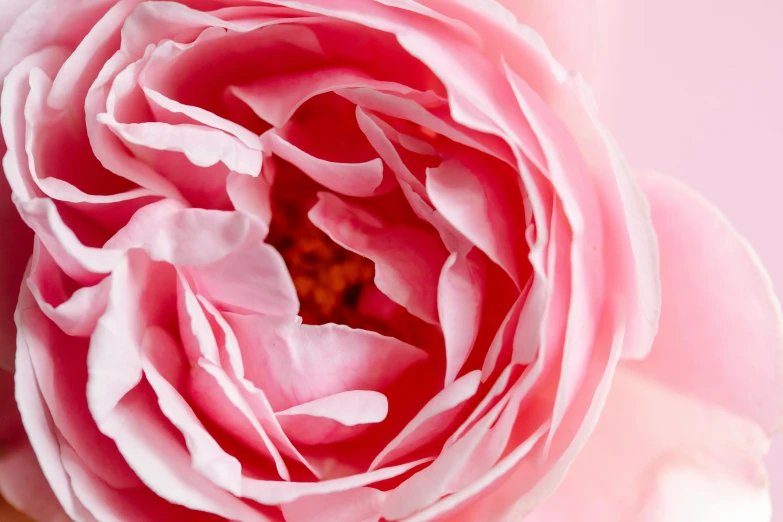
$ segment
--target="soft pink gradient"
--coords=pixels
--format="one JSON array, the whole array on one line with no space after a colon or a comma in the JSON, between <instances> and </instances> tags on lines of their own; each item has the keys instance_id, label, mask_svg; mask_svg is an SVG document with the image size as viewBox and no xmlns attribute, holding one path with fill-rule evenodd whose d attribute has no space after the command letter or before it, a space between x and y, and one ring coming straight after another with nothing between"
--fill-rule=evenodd
<instances>
[{"instance_id":1,"label":"soft pink gradient","mask_svg":"<svg viewBox=\"0 0 783 522\"><path fill-rule=\"evenodd\" d=\"M505 1L544 38L520 27L491 0L274 0L207 12L215 0L170 2L41 0L25 12L0 43L0 123L7 153L2 164L19 214L36 235L16 310L17 343L0 345L8 360L15 351L14 392L23 427L0 457L0 494L40 519L129 520L226 518L252 522L462 521L603 522L768 521L770 510L763 461L770 437L783 419L783 316L756 255L714 206L672 177L633 172L595 114L586 85L551 59L543 42L567 65L595 78L611 72L591 37L602 35L607 50L626 45L600 29L601 13L582 0ZM374 286L364 286L350 316L365 315L365 295L384 298L394 311L378 331L304 319L308 303L275 236L279 218L300 206L315 231L374 263ZM296 244L302 229L289 222L281 228ZM276 203L287 183L295 184L294 199Z\"/></svg>"},{"instance_id":2,"label":"soft pink gradient","mask_svg":"<svg viewBox=\"0 0 783 522\"><path fill-rule=\"evenodd\" d=\"M783 3L772 0L749 0L740 4L726 0L599 0L599 34L603 36L592 80L603 120L614 134L634 167L655 169L685 181L718 206L758 252L779 291L783 286L783 247L780 240L780 225L783 221L783 207L780 200L783 169L783 97L783 32L779 31L783 13ZM783 438L778 437L768 458L776 520L783 520Z\"/></svg>"}]
</instances>

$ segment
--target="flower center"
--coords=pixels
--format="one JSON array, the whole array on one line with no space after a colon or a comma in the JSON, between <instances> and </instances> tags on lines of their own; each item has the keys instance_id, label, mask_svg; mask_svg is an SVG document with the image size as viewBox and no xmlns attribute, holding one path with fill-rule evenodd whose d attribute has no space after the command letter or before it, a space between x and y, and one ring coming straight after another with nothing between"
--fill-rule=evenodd
<instances>
[{"instance_id":1,"label":"flower center","mask_svg":"<svg viewBox=\"0 0 783 522\"><path fill-rule=\"evenodd\" d=\"M379 306L373 306L373 301L387 300L374 285L374 263L370 260L343 248L311 223L306 214L317 201L316 193L321 187L295 169L287 168L276 176L272 190L272 220L267 241L281 253L295 285L300 303L300 314L305 324L317 324L335 323L374 331L387 335L392 335L390 323L379 314Z\"/></svg>"}]
</instances>

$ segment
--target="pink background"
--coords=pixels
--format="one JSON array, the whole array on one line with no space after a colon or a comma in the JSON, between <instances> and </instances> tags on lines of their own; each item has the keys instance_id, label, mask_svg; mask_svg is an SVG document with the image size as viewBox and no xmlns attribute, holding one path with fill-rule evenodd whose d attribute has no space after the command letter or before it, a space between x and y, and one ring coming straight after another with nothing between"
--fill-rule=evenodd
<instances>
[{"instance_id":1,"label":"pink background","mask_svg":"<svg viewBox=\"0 0 783 522\"><path fill-rule=\"evenodd\" d=\"M783 245L780 228L783 223L783 30L783 0L595 0L600 4L597 31L601 39L591 77L603 119L623 147L632 165L638 169L654 169L680 178L713 201L752 243L770 272L777 291L783 295ZM778 436L772 447L769 462L776 521L783 522L783 436Z\"/></svg>"}]
</instances>

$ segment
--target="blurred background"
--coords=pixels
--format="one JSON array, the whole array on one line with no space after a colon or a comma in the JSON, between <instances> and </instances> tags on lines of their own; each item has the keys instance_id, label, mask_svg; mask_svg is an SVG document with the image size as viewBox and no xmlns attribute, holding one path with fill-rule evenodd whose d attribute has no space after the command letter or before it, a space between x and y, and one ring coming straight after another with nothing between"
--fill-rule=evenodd
<instances>
[{"instance_id":1,"label":"blurred background","mask_svg":"<svg viewBox=\"0 0 783 522\"><path fill-rule=\"evenodd\" d=\"M595 0L599 8L594 27L599 41L589 75L605 124L611 129L635 169L652 169L678 177L702 193L722 210L738 230L751 242L771 274L778 295L783 294L783 49L783 0ZM783 522L783 435L777 436L768 459L773 492L774 522Z\"/></svg>"}]
</instances>

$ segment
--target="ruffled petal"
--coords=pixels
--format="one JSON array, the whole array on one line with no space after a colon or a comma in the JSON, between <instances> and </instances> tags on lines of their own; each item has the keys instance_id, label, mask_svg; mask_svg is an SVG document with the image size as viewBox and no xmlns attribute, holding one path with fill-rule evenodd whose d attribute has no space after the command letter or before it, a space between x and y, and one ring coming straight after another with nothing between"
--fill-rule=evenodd
<instances>
[{"instance_id":1,"label":"ruffled petal","mask_svg":"<svg viewBox=\"0 0 783 522\"><path fill-rule=\"evenodd\" d=\"M480 372L474 371L463 376L448 385L427 403L419 412L378 455L370 466L370 470L376 469L388 462L394 461L407 454L411 453L447 432L453 421L466 406L466 402L477 393L480 382Z\"/></svg>"},{"instance_id":2,"label":"ruffled petal","mask_svg":"<svg viewBox=\"0 0 783 522\"><path fill-rule=\"evenodd\" d=\"M387 226L369 213L342 200L333 194L321 193L317 204L309 211L308 216L315 226L322 230L341 246L374 261L376 266L375 285L393 301L404 307L412 314L432 324L437 324L437 288L439 274L448 254L437 236L429 230L405 225Z\"/></svg>"}]
</instances>

